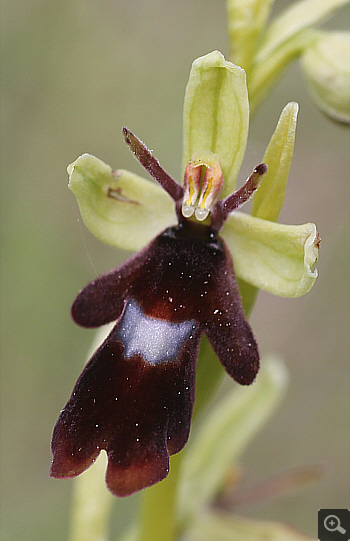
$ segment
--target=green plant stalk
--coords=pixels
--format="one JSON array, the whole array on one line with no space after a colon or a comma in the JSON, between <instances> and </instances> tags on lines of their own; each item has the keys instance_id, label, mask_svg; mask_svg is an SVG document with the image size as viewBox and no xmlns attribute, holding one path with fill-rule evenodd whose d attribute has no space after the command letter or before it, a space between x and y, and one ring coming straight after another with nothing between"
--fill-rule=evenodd
<instances>
[{"instance_id":1,"label":"green plant stalk","mask_svg":"<svg viewBox=\"0 0 350 541\"><path fill-rule=\"evenodd\" d=\"M143 498L141 503L140 518L139 541L175 541L177 534L177 492L181 466L183 451L171 457L170 462L170 472L167 478L155 485L147 489L143 493Z\"/></svg>"},{"instance_id":2,"label":"green plant stalk","mask_svg":"<svg viewBox=\"0 0 350 541\"><path fill-rule=\"evenodd\" d=\"M113 495L106 490L104 476L107 463L107 458L105 453L101 453L95 464L88 470L75 480L72 507L69 541L108 541L108 529L113 501Z\"/></svg>"}]
</instances>

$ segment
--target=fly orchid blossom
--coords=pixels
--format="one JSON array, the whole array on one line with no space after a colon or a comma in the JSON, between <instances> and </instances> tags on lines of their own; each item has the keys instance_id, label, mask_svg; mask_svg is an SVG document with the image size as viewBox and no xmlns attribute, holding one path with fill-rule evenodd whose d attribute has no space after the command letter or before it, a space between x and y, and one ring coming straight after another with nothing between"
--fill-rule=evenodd
<instances>
[{"instance_id":1,"label":"fly orchid blossom","mask_svg":"<svg viewBox=\"0 0 350 541\"><path fill-rule=\"evenodd\" d=\"M244 70L226 61L220 53L215 52L194 61L186 93L184 117L184 187L167 174L144 144L127 129L123 130L125 140L135 156L160 186L125 171L115 171L93 156L83 155L68 168L71 188L76 194L85 223L100 239L123 248L142 250L118 268L91 282L79 294L72 306L72 318L83 327L97 327L115 321L113 329L85 367L55 427L52 441L53 459L51 475L58 478L74 477L88 468L104 448L108 454L106 481L109 488L116 496L125 496L162 480L169 473L169 455L179 452L188 439L195 394L195 375L200 339L205 334L224 368L239 384L250 385L260 368L257 344L244 314L235 278L232 257L238 277L258 287L286 296L297 296L307 292L313 285L317 273L312 268L317 258L318 236L314 225L284 226L275 223L281 206L293 150L297 105L289 104L283 112L262 164L257 166L242 188L233 190L245 148L249 113ZM264 181L254 200L253 211L265 219L235 212L255 192L264 176Z\"/></svg>"}]
</instances>

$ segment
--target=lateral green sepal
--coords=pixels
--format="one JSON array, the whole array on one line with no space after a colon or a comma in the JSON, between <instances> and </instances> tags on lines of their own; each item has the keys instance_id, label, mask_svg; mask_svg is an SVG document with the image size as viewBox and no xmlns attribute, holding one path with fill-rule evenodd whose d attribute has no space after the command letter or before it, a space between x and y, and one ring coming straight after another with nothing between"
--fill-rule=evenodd
<instances>
[{"instance_id":1,"label":"lateral green sepal","mask_svg":"<svg viewBox=\"0 0 350 541\"><path fill-rule=\"evenodd\" d=\"M285 225L260 219L240 212L233 212L228 218L222 231L222 236L227 243L232 254L236 276L259 288L283 297L298 297L308 292L312 287L317 277L317 270L313 270L318 257L318 248L320 240L315 225L311 223L300 225Z\"/></svg>"},{"instance_id":2,"label":"lateral green sepal","mask_svg":"<svg viewBox=\"0 0 350 541\"><path fill-rule=\"evenodd\" d=\"M162 188L156 184L128 171L122 170L113 171L112 168L99 159L89 154L84 154L66 168L69 175L69 187L76 196L84 223L90 231L101 241L125 250L138 251L147 244L158 234L167 227L177 223L173 202Z\"/></svg>"}]
</instances>

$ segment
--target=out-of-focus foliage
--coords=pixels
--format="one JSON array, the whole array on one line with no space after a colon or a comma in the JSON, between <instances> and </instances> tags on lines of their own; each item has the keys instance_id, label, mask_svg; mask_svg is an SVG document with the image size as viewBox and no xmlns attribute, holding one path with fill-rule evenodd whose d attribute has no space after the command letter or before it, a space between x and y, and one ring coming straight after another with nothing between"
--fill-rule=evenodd
<instances>
[{"instance_id":1,"label":"out-of-focus foliage","mask_svg":"<svg viewBox=\"0 0 350 541\"><path fill-rule=\"evenodd\" d=\"M310 93L317 104L323 112L336 120L350 124L350 32L336 32L330 33L320 32L320 33L313 46L307 49L302 57L302 63L307 83Z\"/></svg>"},{"instance_id":2,"label":"out-of-focus foliage","mask_svg":"<svg viewBox=\"0 0 350 541\"><path fill-rule=\"evenodd\" d=\"M320 109L332 118L349 123L350 94L349 75L349 32L340 34L336 39L333 34L320 36L315 27L334 14L336 10L349 3L349 0L301 0L290 2L284 10L267 24L273 3L271 0L227 0L228 15L229 19L228 24L232 61L242 66L247 72L251 111L255 109L268 94L292 61L302 55L308 57L304 61L304 68L308 76L308 85L311 95Z\"/></svg>"}]
</instances>

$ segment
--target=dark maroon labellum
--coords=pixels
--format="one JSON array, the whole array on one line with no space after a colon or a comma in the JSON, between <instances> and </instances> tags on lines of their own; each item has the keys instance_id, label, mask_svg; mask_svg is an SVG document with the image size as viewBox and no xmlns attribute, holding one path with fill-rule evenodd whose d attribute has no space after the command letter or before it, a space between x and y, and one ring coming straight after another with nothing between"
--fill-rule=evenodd
<instances>
[{"instance_id":1,"label":"dark maroon labellum","mask_svg":"<svg viewBox=\"0 0 350 541\"><path fill-rule=\"evenodd\" d=\"M257 345L242 310L229 252L220 238L214 237L209 227L185 222L179 226L167 229L146 248L119 268L90 283L78 296L72 307L73 319L84 327L96 327L117 319L114 329L89 362L78 380L71 397L61 414L54 430L52 445L54 456L51 472L54 477L73 477L85 470L104 448L108 454L107 485L115 495L124 496L157 482L166 477L169 467L169 455L181 451L188 438L195 391L195 370L200 336L204 332L228 373L239 383L247 385L253 381L259 366Z\"/></svg>"},{"instance_id":2,"label":"dark maroon labellum","mask_svg":"<svg viewBox=\"0 0 350 541\"><path fill-rule=\"evenodd\" d=\"M217 228L179 217L179 225L166 229L145 248L118 268L91 282L79 294L72 307L72 317L77 324L86 327L97 327L116 320L114 328L83 370L65 407L61 413L54 430L52 441L53 460L50 475L59 478L75 477L89 467L103 448L108 453L107 485L116 496L125 496L162 480L169 472L169 455L179 452L188 439L195 392L195 371L201 334L205 333L218 358L230 376L245 386L253 382L259 367L259 356L256 342L242 309L230 254L224 242L217 234ZM182 188L166 176L153 156L149 156L139 141L127 131L126 135L135 153L139 152L143 162L176 201L181 203ZM266 166L263 172L254 172L247 189L236 192L241 201L257 186L256 175L266 172ZM220 223L227 212L223 204L216 209L216 224ZM236 205L231 195L226 208Z\"/></svg>"}]
</instances>

